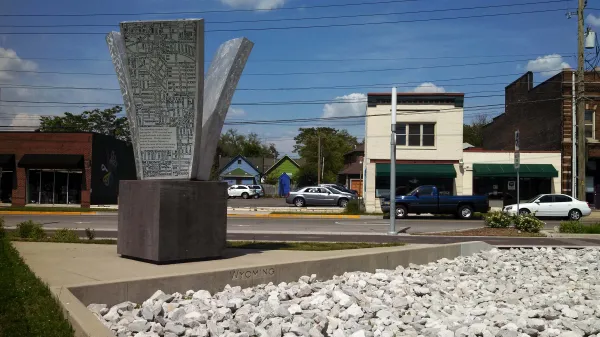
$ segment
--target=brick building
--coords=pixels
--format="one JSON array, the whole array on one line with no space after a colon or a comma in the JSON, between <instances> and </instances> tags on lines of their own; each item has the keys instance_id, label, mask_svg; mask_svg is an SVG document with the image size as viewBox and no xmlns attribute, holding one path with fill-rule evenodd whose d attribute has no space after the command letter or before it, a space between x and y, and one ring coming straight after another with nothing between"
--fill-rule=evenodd
<instances>
[{"instance_id":1,"label":"brick building","mask_svg":"<svg viewBox=\"0 0 600 337\"><path fill-rule=\"evenodd\" d=\"M533 73L528 72L510 84L505 89L505 112L485 127L483 148L487 150L507 150L514 149L514 130L520 130L520 149L526 151L561 151L561 188L563 193L571 194L572 167L572 76L573 70L564 70L534 87ZM600 185L600 135L600 131L596 126L600 120L600 74L590 71L585 74L586 111L585 111L587 147L586 188L588 202L593 201L594 186Z\"/></svg>"},{"instance_id":2,"label":"brick building","mask_svg":"<svg viewBox=\"0 0 600 337\"><path fill-rule=\"evenodd\" d=\"M132 146L113 137L92 133L52 133L30 132L0 132L0 203L16 206L35 205L77 205L88 207L92 205L117 204L119 180L136 179Z\"/></svg>"}]
</instances>

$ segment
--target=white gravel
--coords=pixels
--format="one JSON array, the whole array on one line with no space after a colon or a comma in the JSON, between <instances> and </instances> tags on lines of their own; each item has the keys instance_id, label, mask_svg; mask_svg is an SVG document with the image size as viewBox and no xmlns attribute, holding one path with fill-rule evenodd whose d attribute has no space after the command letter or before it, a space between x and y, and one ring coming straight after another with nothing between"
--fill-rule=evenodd
<instances>
[{"instance_id":1,"label":"white gravel","mask_svg":"<svg viewBox=\"0 0 600 337\"><path fill-rule=\"evenodd\" d=\"M600 250L532 249L502 251L494 250L452 260L444 259L422 266L412 265L408 268L399 267L394 270L379 270L375 273L353 272L322 282L304 275L298 282L262 285L245 289L227 286L223 291L212 295L205 290L166 294L159 290L141 305L127 302L109 308L105 305L91 304L88 308L119 337L234 336L255 336L276 337L308 336L361 337L365 336L488 337L596 337L600 332Z\"/></svg>"}]
</instances>

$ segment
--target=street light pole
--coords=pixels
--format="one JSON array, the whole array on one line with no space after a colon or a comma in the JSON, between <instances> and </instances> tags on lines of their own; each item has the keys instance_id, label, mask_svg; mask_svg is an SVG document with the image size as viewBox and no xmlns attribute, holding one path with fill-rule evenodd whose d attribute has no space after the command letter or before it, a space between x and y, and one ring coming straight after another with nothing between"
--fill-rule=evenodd
<instances>
[{"instance_id":1,"label":"street light pole","mask_svg":"<svg viewBox=\"0 0 600 337\"><path fill-rule=\"evenodd\" d=\"M388 234L391 235L396 235L395 220L396 203L395 201L396 195L395 191L396 185L396 126L397 100L397 96L396 87L392 87L391 108L391 132L390 167L390 226Z\"/></svg>"}]
</instances>

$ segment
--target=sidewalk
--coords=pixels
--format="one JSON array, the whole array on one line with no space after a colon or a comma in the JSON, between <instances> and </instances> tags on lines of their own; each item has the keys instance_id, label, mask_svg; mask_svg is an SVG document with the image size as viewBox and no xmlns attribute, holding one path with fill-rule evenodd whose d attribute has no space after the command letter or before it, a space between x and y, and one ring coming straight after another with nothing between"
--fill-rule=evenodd
<instances>
[{"instance_id":1,"label":"sidewalk","mask_svg":"<svg viewBox=\"0 0 600 337\"><path fill-rule=\"evenodd\" d=\"M278 218L282 219L303 218L326 219L380 219L384 215L351 215L341 214L344 210L343 208L331 207L308 207L304 208L290 207L227 207L227 213L228 217L249 218ZM8 207L4 208L0 208L0 215L31 215L92 216L103 215L114 216L118 215L116 204L114 207L105 207L93 206L89 209L81 211L80 207L67 210L60 208L53 210L47 208L36 210L36 206L27 207L27 209L20 208L17 210L12 210Z\"/></svg>"}]
</instances>

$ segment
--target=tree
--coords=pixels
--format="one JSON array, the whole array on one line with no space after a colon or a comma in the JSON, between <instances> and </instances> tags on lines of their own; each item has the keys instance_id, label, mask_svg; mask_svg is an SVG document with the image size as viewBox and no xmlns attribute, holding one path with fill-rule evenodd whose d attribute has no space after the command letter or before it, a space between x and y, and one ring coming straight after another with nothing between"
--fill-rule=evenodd
<instances>
[{"instance_id":1,"label":"tree","mask_svg":"<svg viewBox=\"0 0 600 337\"><path fill-rule=\"evenodd\" d=\"M74 114L66 111L63 116L45 116L40 118L40 125L39 130L42 132L95 132L101 134L113 136L121 140L130 141L130 132L127 117L117 117L122 111L122 107L116 106L102 110L96 109L89 111L84 111L80 114Z\"/></svg>"},{"instance_id":2,"label":"tree","mask_svg":"<svg viewBox=\"0 0 600 337\"><path fill-rule=\"evenodd\" d=\"M274 143L264 144L256 133L251 133L247 135L239 134L237 130L231 129L221 135L217 148L216 154L213 163L212 171L211 175L213 180L218 180L219 160L220 157L233 157L238 155L242 155L246 157L256 157L277 158L279 155Z\"/></svg>"},{"instance_id":3,"label":"tree","mask_svg":"<svg viewBox=\"0 0 600 337\"><path fill-rule=\"evenodd\" d=\"M465 124L463 127L463 142L468 143L476 147L483 147L483 140L484 128L489 122L487 115L480 114L474 118L470 124Z\"/></svg>"},{"instance_id":4,"label":"tree","mask_svg":"<svg viewBox=\"0 0 600 337\"><path fill-rule=\"evenodd\" d=\"M301 185L311 185L318 182L317 175L318 152L319 138L321 147L321 166L324 160L323 182L333 182L337 181L338 173L344 166L344 154L354 149L358 143L356 137L350 135L347 130L338 130L333 128L323 127L318 128L299 128L299 134L294 138L296 142L293 151L305 159L305 163L300 169L297 182Z\"/></svg>"}]
</instances>

